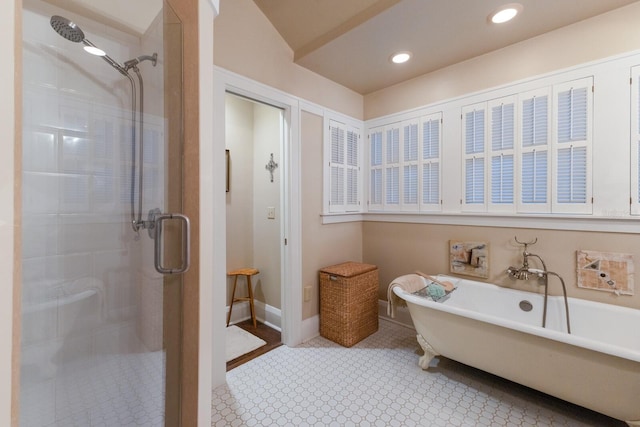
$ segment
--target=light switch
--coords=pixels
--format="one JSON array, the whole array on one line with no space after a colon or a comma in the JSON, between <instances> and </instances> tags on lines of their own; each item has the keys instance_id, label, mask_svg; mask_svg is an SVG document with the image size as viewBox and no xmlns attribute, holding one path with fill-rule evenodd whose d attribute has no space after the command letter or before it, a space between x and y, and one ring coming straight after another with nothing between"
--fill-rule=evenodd
<instances>
[{"instance_id":1,"label":"light switch","mask_svg":"<svg viewBox=\"0 0 640 427\"><path fill-rule=\"evenodd\" d=\"M268 207L267 210L267 218L270 219L275 219L275 207Z\"/></svg>"}]
</instances>

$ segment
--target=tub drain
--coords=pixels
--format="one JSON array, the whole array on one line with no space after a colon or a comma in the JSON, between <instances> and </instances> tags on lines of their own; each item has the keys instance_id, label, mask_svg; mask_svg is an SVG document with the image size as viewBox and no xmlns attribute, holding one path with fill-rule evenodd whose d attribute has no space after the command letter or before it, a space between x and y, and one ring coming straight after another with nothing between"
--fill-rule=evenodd
<instances>
[{"instance_id":1,"label":"tub drain","mask_svg":"<svg viewBox=\"0 0 640 427\"><path fill-rule=\"evenodd\" d=\"M526 300L522 300L519 304L520 309L526 312L532 311L533 307L532 303Z\"/></svg>"}]
</instances>

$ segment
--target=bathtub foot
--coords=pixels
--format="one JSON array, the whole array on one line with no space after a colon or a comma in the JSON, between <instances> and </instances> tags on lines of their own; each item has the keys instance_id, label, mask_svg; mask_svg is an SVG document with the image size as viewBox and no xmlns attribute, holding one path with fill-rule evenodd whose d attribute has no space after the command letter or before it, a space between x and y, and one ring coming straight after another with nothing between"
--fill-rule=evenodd
<instances>
[{"instance_id":1,"label":"bathtub foot","mask_svg":"<svg viewBox=\"0 0 640 427\"><path fill-rule=\"evenodd\" d=\"M428 369L432 359L439 355L419 333L416 337L418 342L423 350L425 354L419 358L418 365L424 370Z\"/></svg>"},{"instance_id":2,"label":"bathtub foot","mask_svg":"<svg viewBox=\"0 0 640 427\"><path fill-rule=\"evenodd\" d=\"M640 420L635 420L637 421L626 421L627 424L631 427L640 427Z\"/></svg>"}]
</instances>

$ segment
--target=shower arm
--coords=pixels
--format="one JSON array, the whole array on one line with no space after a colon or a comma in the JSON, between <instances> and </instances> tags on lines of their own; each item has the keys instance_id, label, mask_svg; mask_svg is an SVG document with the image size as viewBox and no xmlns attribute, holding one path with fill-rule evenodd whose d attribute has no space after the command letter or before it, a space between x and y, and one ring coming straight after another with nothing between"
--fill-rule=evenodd
<instances>
[{"instance_id":1,"label":"shower arm","mask_svg":"<svg viewBox=\"0 0 640 427\"><path fill-rule=\"evenodd\" d=\"M105 53L104 55L100 55L101 58L119 72L125 76L129 76L125 68ZM81 42L86 46L101 50L95 45L90 41L85 38Z\"/></svg>"}]
</instances>

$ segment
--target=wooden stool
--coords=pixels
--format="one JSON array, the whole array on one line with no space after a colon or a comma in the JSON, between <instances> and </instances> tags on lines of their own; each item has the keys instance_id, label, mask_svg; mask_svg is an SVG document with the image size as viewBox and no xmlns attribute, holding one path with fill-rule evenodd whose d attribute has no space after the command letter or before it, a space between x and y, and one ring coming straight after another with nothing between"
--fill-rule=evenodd
<instances>
[{"instance_id":1,"label":"wooden stool","mask_svg":"<svg viewBox=\"0 0 640 427\"><path fill-rule=\"evenodd\" d=\"M250 305L250 310L251 316L253 323L254 328L257 327L256 323L256 319L254 305L254 300L251 280L251 276L258 274L260 272L256 269L252 268L243 268L241 269L234 270L227 273L228 276L234 276L234 282L233 287L231 304L229 310L227 321L227 326L229 326L232 310L234 302L248 301ZM236 288L238 276L245 276L247 284L248 292L248 297L235 297Z\"/></svg>"}]
</instances>

